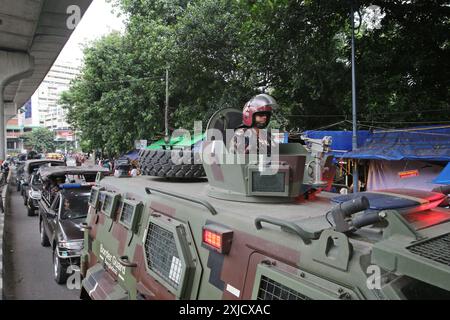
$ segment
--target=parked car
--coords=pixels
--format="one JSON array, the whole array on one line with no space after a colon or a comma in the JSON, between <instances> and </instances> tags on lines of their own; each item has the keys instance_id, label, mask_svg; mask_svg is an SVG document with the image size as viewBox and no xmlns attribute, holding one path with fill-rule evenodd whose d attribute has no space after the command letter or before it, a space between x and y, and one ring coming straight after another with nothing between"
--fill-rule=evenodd
<instances>
[{"instance_id":1,"label":"parked car","mask_svg":"<svg viewBox=\"0 0 450 320\"><path fill-rule=\"evenodd\" d=\"M43 184L41 196L38 202L39 212L39 221L40 241L42 246L51 246L53 253L53 268L55 281L60 284L65 283L69 275L67 272L69 266L79 266L81 251L83 247L83 232L81 225L85 220L88 209L88 202L91 188L95 183L97 173L101 176L110 174L108 170L99 166L85 166L83 167L45 167L40 169L39 172Z\"/></svg>"},{"instance_id":2,"label":"parked car","mask_svg":"<svg viewBox=\"0 0 450 320\"><path fill-rule=\"evenodd\" d=\"M41 198L42 186L42 180L41 180L39 171L36 171L31 175L30 180L28 187L28 197L27 195L25 206L26 204L28 216L32 216L35 215L35 212L38 208L38 202Z\"/></svg>"},{"instance_id":3,"label":"parked car","mask_svg":"<svg viewBox=\"0 0 450 320\"><path fill-rule=\"evenodd\" d=\"M24 171L25 161L22 161L18 160L16 164L16 168L15 181L17 187L17 191L20 192L21 190L21 185L23 181L23 177Z\"/></svg>"},{"instance_id":4,"label":"parked car","mask_svg":"<svg viewBox=\"0 0 450 320\"><path fill-rule=\"evenodd\" d=\"M20 189L24 201L24 205L28 205L28 200L30 188L31 177L34 172L38 169L43 166L65 166L66 164L65 162L60 160L46 159L36 159L34 160L27 160L25 163L21 180L19 182L21 186Z\"/></svg>"}]
</instances>

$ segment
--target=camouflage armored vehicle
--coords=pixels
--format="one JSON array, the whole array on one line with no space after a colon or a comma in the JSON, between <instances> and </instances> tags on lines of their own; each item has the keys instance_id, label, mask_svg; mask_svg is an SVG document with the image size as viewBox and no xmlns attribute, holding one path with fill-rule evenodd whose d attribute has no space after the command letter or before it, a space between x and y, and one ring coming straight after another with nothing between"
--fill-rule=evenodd
<instances>
[{"instance_id":1,"label":"camouflage armored vehicle","mask_svg":"<svg viewBox=\"0 0 450 320\"><path fill-rule=\"evenodd\" d=\"M224 146L225 129L234 128L240 112L225 110L214 114L206 129L216 129L214 137L209 136L204 145L203 164L209 181L170 181L156 177L106 177L98 180L90 195L88 216L84 225L84 247L81 260L82 286L81 297L93 299L237 299L420 299L425 298L450 299L450 209L439 206L447 196L443 193L412 190L389 190L341 196L319 191L326 179L317 169L324 171L329 160L316 148L298 143L288 143L279 145L279 161L270 163L254 163L247 159L241 163L226 164L219 161L220 155L231 156ZM323 151L329 146L329 140L322 143Z\"/></svg>"}]
</instances>

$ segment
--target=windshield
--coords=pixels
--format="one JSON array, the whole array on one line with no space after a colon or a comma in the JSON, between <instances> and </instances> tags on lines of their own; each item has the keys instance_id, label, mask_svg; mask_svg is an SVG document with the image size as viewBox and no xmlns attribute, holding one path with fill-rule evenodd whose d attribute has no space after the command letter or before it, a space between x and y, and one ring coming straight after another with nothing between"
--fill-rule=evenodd
<instances>
[{"instance_id":1,"label":"windshield","mask_svg":"<svg viewBox=\"0 0 450 320\"><path fill-rule=\"evenodd\" d=\"M36 175L33 175L32 181L32 185L35 185L42 184L42 182L40 178L40 175L34 174Z\"/></svg>"},{"instance_id":2,"label":"windshield","mask_svg":"<svg viewBox=\"0 0 450 320\"><path fill-rule=\"evenodd\" d=\"M85 218L87 216L88 206L88 202L90 193L82 192L71 192L64 195L62 199L62 204L60 218L63 220L68 219L72 220L73 219Z\"/></svg>"}]
</instances>

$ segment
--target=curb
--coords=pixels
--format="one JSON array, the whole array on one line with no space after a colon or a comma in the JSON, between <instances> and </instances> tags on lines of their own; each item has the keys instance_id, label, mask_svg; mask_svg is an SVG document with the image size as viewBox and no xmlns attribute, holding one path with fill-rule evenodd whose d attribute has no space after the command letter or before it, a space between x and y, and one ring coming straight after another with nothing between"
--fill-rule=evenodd
<instances>
[{"instance_id":1,"label":"curb","mask_svg":"<svg viewBox=\"0 0 450 320\"><path fill-rule=\"evenodd\" d=\"M3 292L3 262L4 236L4 226L5 214L9 208L9 202L7 198L9 191L9 183L11 178L11 174L12 170L10 170L7 178L7 182L3 187L2 191L1 192L1 200L3 204L3 212L0 212L0 300L3 300L4 295ZM1 172L0 176L4 175Z\"/></svg>"}]
</instances>

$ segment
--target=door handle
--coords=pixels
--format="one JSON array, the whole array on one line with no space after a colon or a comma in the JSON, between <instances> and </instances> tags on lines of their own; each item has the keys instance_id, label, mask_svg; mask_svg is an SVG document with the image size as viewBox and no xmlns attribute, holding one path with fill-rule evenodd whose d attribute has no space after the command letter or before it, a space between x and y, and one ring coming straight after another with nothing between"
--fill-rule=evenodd
<instances>
[{"instance_id":1,"label":"door handle","mask_svg":"<svg viewBox=\"0 0 450 320\"><path fill-rule=\"evenodd\" d=\"M92 226L89 226L86 222L82 222L80 225L81 229L83 229L83 231L86 230L91 230L92 228Z\"/></svg>"},{"instance_id":2,"label":"door handle","mask_svg":"<svg viewBox=\"0 0 450 320\"><path fill-rule=\"evenodd\" d=\"M120 264L126 267L137 267L137 264L132 262L129 262L128 257L129 256L121 256L120 258L119 256L119 260L118 258Z\"/></svg>"}]
</instances>

